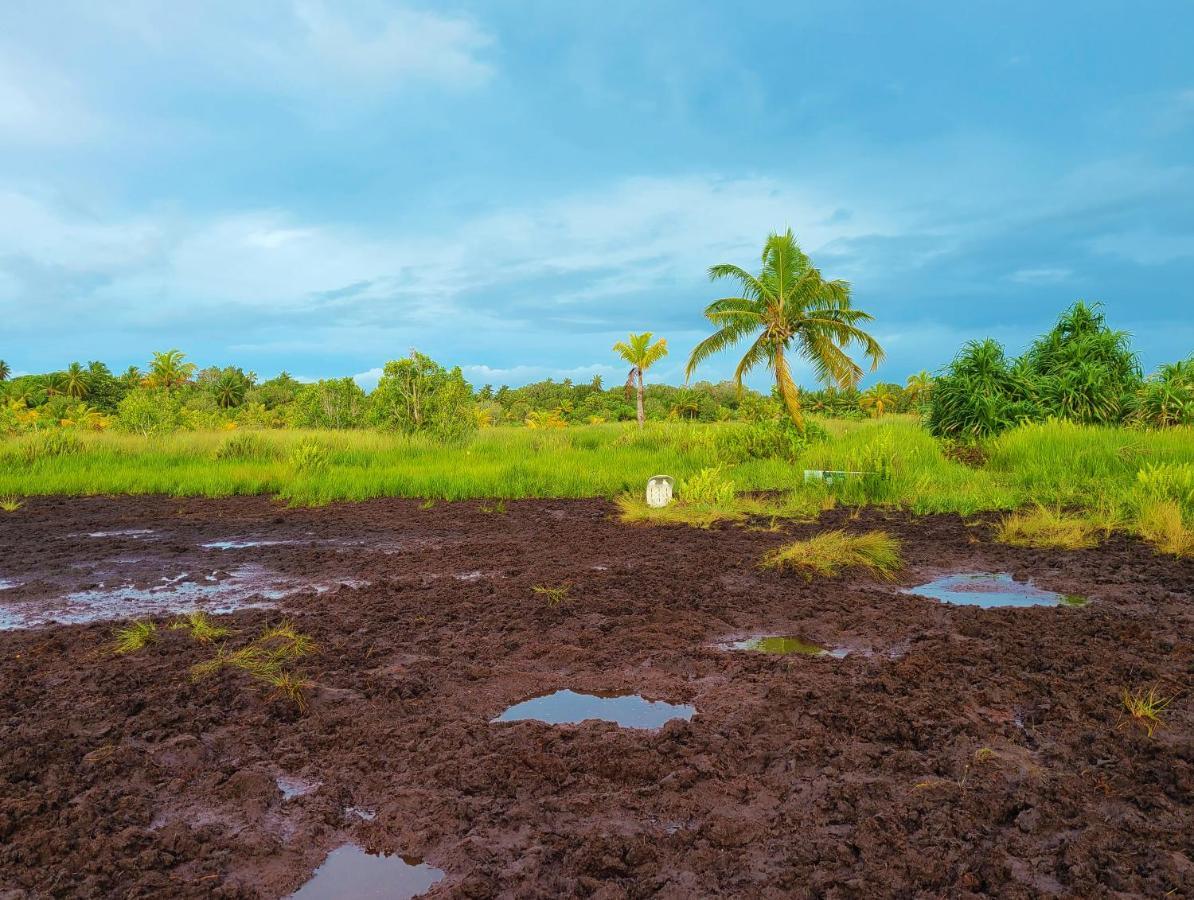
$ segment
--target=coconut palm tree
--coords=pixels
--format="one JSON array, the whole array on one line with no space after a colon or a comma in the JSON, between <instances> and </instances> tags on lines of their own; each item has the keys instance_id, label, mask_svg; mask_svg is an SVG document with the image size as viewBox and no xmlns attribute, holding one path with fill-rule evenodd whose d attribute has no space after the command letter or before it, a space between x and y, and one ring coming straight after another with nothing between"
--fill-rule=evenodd
<instances>
[{"instance_id":1,"label":"coconut palm tree","mask_svg":"<svg viewBox=\"0 0 1194 900\"><path fill-rule=\"evenodd\" d=\"M6 381L9 377L11 373L10 367L5 360L0 359L0 382Z\"/></svg>"},{"instance_id":2,"label":"coconut palm tree","mask_svg":"<svg viewBox=\"0 0 1194 900\"><path fill-rule=\"evenodd\" d=\"M72 362L62 376L64 392L69 396L75 399L83 399L89 392L89 384L86 371L80 363Z\"/></svg>"},{"instance_id":3,"label":"coconut palm tree","mask_svg":"<svg viewBox=\"0 0 1194 900\"><path fill-rule=\"evenodd\" d=\"M932 387L933 378L927 370L922 370L918 373L908 376L904 391L911 405L915 406L927 399Z\"/></svg>"},{"instance_id":4,"label":"coconut palm tree","mask_svg":"<svg viewBox=\"0 0 1194 900\"><path fill-rule=\"evenodd\" d=\"M668 353L666 340L662 338L651 344L652 332L638 334L630 333L628 342L618 341L612 349L631 365L626 384L627 391L637 389L637 419L640 429L644 424L644 386L643 375L648 368Z\"/></svg>"},{"instance_id":5,"label":"coconut palm tree","mask_svg":"<svg viewBox=\"0 0 1194 900\"><path fill-rule=\"evenodd\" d=\"M849 284L843 280L826 281L802 251L790 229L783 234L771 233L764 246L761 271L756 276L731 263L712 266L708 273L711 280L730 279L740 284L741 295L716 300L707 307L704 314L718 329L692 349L685 375L689 379L700 362L754 334L754 340L734 371L734 381L741 390L743 377L758 365L765 364L775 377L777 389L793 422L802 432L804 428L799 392L791 376L787 353L792 352L809 362L820 382L846 387L856 385L863 371L844 350L853 343L859 344L875 370L885 353L873 337L858 327L858 323L873 320L870 315L851 306Z\"/></svg>"},{"instance_id":6,"label":"coconut palm tree","mask_svg":"<svg viewBox=\"0 0 1194 900\"><path fill-rule=\"evenodd\" d=\"M862 393L859 401L861 408L868 410L877 418L896 406L898 402L898 398L895 392L897 386L881 383L872 386Z\"/></svg>"},{"instance_id":7,"label":"coconut palm tree","mask_svg":"<svg viewBox=\"0 0 1194 900\"><path fill-rule=\"evenodd\" d=\"M164 352L154 352L150 367L150 372L148 379L151 386L172 389L187 383L195 372L196 367L194 363L185 362L185 355L179 350L174 349Z\"/></svg>"}]
</instances>

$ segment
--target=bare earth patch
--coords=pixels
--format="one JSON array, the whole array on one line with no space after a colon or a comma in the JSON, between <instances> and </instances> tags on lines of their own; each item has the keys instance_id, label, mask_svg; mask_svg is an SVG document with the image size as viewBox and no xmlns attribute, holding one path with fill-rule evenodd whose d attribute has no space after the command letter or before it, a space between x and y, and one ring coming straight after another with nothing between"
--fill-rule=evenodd
<instances>
[{"instance_id":1,"label":"bare earth patch","mask_svg":"<svg viewBox=\"0 0 1194 900\"><path fill-rule=\"evenodd\" d=\"M510 502L499 515L471 503L374 502L290 510L264 499L37 498L0 520L0 606L36 611L111 578L148 588L173 575L255 566L288 587L211 618L243 641L285 618L319 647L297 666L309 683L305 713L231 667L196 681L188 673L214 651L160 616L155 640L128 654L111 653L113 621L0 630L0 897L281 897L301 887L337 847L353 846L407 858L443 874L426 896L1013 896L1185 895L1194 892L1187 836L1194 830L1194 725L1185 688L1194 660L1194 563L1115 534L1098 548L1070 552L999 545L958 518L838 510L778 533L735 526L629 528L605 501ZM887 532L900 541L906 567L890 585L865 576L813 579L756 568L765 553L829 528ZM696 709L653 730L593 721L567 726L491 721L512 705L562 689L588 695L632 694ZM992 609L946 605L900 592L946 573L1003 572L1053 592L1090 597L1089 605ZM851 647L848 655L724 651L717 643L754 634L795 635L819 647ZM1125 723L1124 692L1155 686L1173 700L1153 734ZM548 604L533 586L568 584L567 602Z\"/></svg>"}]
</instances>

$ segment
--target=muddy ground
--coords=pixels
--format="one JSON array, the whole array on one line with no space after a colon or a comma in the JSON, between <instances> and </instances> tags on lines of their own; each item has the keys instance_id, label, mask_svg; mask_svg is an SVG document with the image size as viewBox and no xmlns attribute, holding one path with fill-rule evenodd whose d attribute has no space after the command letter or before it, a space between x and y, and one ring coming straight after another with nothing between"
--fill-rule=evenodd
<instances>
[{"instance_id":1,"label":"muddy ground","mask_svg":"<svg viewBox=\"0 0 1194 900\"><path fill-rule=\"evenodd\" d=\"M0 630L0 897L281 897L301 886L331 850L346 843L423 858L446 874L427 897L1184 896L1194 895L1194 724L1187 691L1194 657L1194 566L1121 536L1092 551L1056 552L1001 547L972 519L836 511L782 534L733 526L704 530L622 526L604 501L437 504L391 501L290 510L266 499L40 498L0 520L0 609L55 612L64 593L112 587L219 583L238 570L262 579L276 608L250 608L219 618L237 629L233 647L285 615L320 644L301 668L313 684L306 714L236 670L192 682L187 671L212 651L162 626L156 643L125 657L111 653L111 621ZM908 569L895 587L860 577L813 583L755 568L765 550L828 525L887 528L903 540ZM561 728L535 723L490 724L508 705L556 688L627 692L696 706L696 717L646 732L595 722ZM951 608L895 590L947 571L1005 571L1049 589L1093 597L1086 608ZM852 651L847 657L774 657L715 649L710 642L762 632L787 633ZM1155 683L1177 698L1153 738L1122 718L1121 690ZM555 608L531 588L567 584L570 597ZM285 799L278 777L303 781L308 790Z\"/></svg>"}]
</instances>

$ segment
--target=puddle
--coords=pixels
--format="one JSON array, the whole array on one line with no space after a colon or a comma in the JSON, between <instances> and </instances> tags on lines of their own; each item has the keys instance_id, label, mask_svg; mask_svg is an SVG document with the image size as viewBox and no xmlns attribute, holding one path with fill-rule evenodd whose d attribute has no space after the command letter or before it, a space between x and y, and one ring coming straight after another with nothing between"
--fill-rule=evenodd
<instances>
[{"instance_id":1,"label":"puddle","mask_svg":"<svg viewBox=\"0 0 1194 900\"><path fill-rule=\"evenodd\" d=\"M101 531L87 533L87 537L94 538L127 537L141 537L154 533L154 529L125 529L123 530Z\"/></svg>"},{"instance_id":2,"label":"puddle","mask_svg":"<svg viewBox=\"0 0 1194 900\"><path fill-rule=\"evenodd\" d=\"M322 782L311 782L292 776L278 776L275 780L276 784L282 795L283 801L288 801L311 793L321 786Z\"/></svg>"},{"instance_id":3,"label":"puddle","mask_svg":"<svg viewBox=\"0 0 1194 900\"><path fill-rule=\"evenodd\" d=\"M355 806L345 808L344 814L347 819L358 819L365 822L371 822L375 820L377 815L375 810L363 807Z\"/></svg>"},{"instance_id":4,"label":"puddle","mask_svg":"<svg viewBox=\"0 0 1194 900\"><path fill-rule=\"evenodd\" d=\"M417 859L395 855L370 854L356 844L346 844L332 851L317 869L311 879L291 896L295 900L335 900L376 898L388 900L403 900L419 896L444 878L444 872Z\"/></svg>"},{"instance_id":5,"label":"puddle","mask_svg":"<svg viewBox=\"0 0 1194 900\"><path fill-rule=\"evenodd\" d=\"M0 590L5 590L14 589L21 586L21 583L14 580L0 579Z\"/></svg>"},{"instance_id":6,"label":"puddle","mask_svg":"<svg viewBox=\"0 0 1194 900\"><path fill-rule=\"evenodd\" d=\"M919 586L902 590L903 593L921 596L951 604L978 606L984 608L1006 607L1055 606L1060 604L1070 606L1081 606L1088 602L1086 598L1070 595L1063 595L1038 588L1030 582L1018 582L1008 573L973 573L946 575Z\"/></svg>"},{"instance_id":7,"label":"puddle","mask_svg":"<svg viewBox=\"0 0 1194 900\"><path fill-rule=\"evenodd\" d=\"M257 565L243 565L226 572L204 576L202 581L191 580L186 573L161 579L162 583L148 587L138 587L127 583L110 586L102 582L95 587L69 593L64 596L21 601L0 607L0 630L32 627L53 623L74 624L192 612L202 610L211 614L223 614L246 608L268 608L290 593L318 586L286 580Z\"/></svg>"},{"instance_id":8,"label":"puddle","mask_svg":"<svg viewBox=\"0 0 1194 900\"><path fill-rule=\"evenodd\" d=\"M849 651L842 649L829 649L803 640L795 636L775 635L762 635L740 640L720 642L714 645L722 650L741 651L749 651L775 655L785 655L796 654L812 656L832 655L838 658L844 657Z\"/></svg>"},{"instance_id":9,"label":"puddle","mask_svg":"<svg viewBox=\"0 0 1194 900\"><path fill-rule=\"evenodd\" d=\"M199 546L204 549L227 550L244 549L271 546L294 545L302 542L293 540L245 539L232 539L207 542Z\"/></svg>"},{"instance_id":10,"label":"puddle","mask_svg":"<svg viewBox=\"0 0 1194 900\"><path fill-rule=\"evenodd\" d=\"M457 580L464 581L475 581L485 577L485 572L478 570L465 572L456 573L452 576Z\"/></svg>"},{"instance_id":11,"label":"puddle","mask_svg":"<svg viewBox=\"0 0 1194 900\"><path fill-rule=\"evenodd\" d=\"M538 696L511 706L492 722L509 722L531 720L552 724L574 724L595 719L614 723L622 727L644 729L655 729L676 718L690 720L695 713L695 708L690 705L647 700L640 695L584 694L565 689Z\"/></svg>"}]
</instances>

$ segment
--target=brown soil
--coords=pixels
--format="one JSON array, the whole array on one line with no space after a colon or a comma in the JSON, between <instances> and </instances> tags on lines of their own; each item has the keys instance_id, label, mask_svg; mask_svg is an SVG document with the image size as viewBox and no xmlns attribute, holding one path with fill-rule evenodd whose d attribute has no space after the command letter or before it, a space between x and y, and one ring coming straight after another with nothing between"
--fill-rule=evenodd
<instances>
[{"instance_id":1,"label":"brown soil","mask_svg":"<svg viewBox=\"0 0 1194 900\"><path fill-rule=\"evenodd\" d=\"M625 527L604 501L511 502L503 514L470 502L433 507L397 500L289 510L265 499L40 499L0 518L0 576L24 585L0 594L0 605L90 586L112 567L137 584L251 561L295 581L333 586L288 596L277 610L250 609L219 618L243 640L285 615L321 645L303 668L314 684L305 715L235 670L193 683L187 669L211 653L181 632L160 628L158 642L127 657L110 653L112 622L0 631L0 897L280 897L300 887L331 849L346 842L423 858L447 873L431 897L941 896L1190 896L1193 892L1194 724L1187 692L1194 656L1194 566L1121 536L1085 552L1031 551L991 543L988 528L948 516L829 512L820 525L887 528L904 541L908 586L944 571L1006 571L1049 589L1094 597L1087 608L984 609L943 606L862 577L818 582L756 570L755 562L786 535L762 530ZM696 706L697 716L648 733L595 722L565 727L488 721L516 701L565 686L580 691L625 691ZM760 632L786 633L857 651L844 659L773 657L712 649L711 641ZM1121 690L1156 683L1175 700L1153 738L1122 718ZM295 542L221 551L198 545L231 536ZM319 786L285 801L274 780L282 775ZM566 585L571 598L553 609L531 587ZM80 533L148 527L153 536L79 537ZM820 526L795 524L787 535L805 536Z\"/></svg>"}]
</instances>

